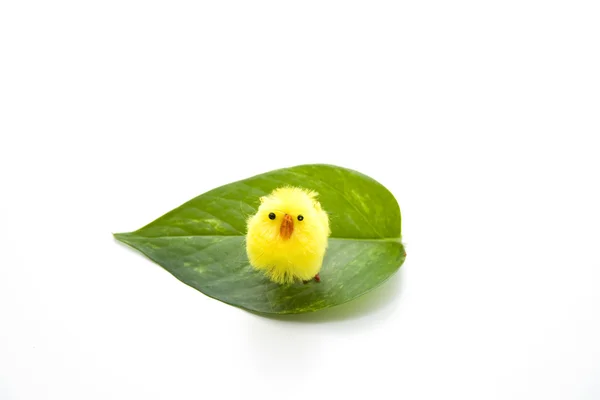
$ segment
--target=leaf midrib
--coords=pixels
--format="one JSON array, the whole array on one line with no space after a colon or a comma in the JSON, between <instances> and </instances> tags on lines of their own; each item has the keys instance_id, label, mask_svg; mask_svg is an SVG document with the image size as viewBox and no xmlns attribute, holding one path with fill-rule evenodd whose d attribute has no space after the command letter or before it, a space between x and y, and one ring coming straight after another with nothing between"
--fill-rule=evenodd
<instances>
[{"instance_id":1,"label":"leaf midrib","mask_svg":"<svg viewBox=\"0 0 600 400\"><path fill-rule=\"evenodd\" d=\"M245 237L245 235L174 235L152 236L139 235L134 232L130 232L126 233L116 233L113 235L117 238L122 237L129 237L134 236L142 238L152 239L159 238L187 238L200 237L211 238L220 237L230 238L241 237ZM401 243L401 237L389 238L354 238L330 237L329 240L338 240L374 242L397 242Z\"/></svg>"}]
</instances>

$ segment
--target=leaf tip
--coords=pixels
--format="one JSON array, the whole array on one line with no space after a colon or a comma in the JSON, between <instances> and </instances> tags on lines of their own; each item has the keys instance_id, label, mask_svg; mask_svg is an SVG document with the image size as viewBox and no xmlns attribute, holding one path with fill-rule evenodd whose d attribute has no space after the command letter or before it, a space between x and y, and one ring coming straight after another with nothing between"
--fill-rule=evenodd
<instances>
[{"instance_id":1,"label":"leaf tip","mask_svg":"<svg viewBox=\"0 0 600 400\"><path fill-rule=\"evenodd\" d=\"M117 240L126 243L126 239L129 235L129 233L112 233L113 237Z\"/></svg>"}]
</instances>

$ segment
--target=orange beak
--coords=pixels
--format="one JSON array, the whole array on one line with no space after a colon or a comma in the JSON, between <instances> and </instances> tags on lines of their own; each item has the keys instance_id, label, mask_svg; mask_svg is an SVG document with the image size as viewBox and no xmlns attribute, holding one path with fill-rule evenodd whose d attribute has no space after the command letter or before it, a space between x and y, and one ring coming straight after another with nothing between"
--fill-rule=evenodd
<instances>
[{"instance_id":1,"label":"orange beak","mask_svg":"<svg viewBox=\"0 0 600 400\"><path fill-rule=\"evenodd\" d=\"M294 226L293 218L289 215L286 214L281 224L280 229L280 235L284 240L288 240L291 236L293 232Z\"/></svg>"}]
</instances>

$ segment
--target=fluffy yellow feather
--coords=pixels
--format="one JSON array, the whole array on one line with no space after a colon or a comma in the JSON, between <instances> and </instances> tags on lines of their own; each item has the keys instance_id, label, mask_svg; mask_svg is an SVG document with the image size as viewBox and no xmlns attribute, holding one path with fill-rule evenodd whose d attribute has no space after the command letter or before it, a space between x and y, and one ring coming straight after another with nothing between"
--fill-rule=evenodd
<instances>
[{"instance_id":1,"label":"fluffy yellow feather","mask_svg":"<svg viewBox=\"0 0 600 400\"><path fill-rule=\"evenodd\" d=\"M322 265L330 232L328 216L316 199L316 192L294 187L282 187L274 190L271 194L260 198L261 203L257 213L248 219L247 227L246 246L247 253L251 266L265 273L269 279L280 284L291 283L297 280L307 281L313 279L320 281L319 272Z\"/></svg>"}]
</instances>

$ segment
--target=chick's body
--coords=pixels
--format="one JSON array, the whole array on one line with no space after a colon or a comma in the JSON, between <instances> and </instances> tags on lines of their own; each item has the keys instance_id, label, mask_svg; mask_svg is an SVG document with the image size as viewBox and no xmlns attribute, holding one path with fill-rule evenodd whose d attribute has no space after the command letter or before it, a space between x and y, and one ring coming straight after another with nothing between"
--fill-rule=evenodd
<instances>
[{"instance_id":1,"label":"chick's body","mask_svg":"<svg viewBox=\"0 0 600 400\"><path fill-rule=\"evenodd\" d=\"M261 204L257 213L248 219L248 230L246 240L246 249L250 263L255 269L263 271L272 281L282 284L301 280L306 281L318 276L324 257L330 232L328 216L316 199L317 193L299 188L277 188L269 195L261 198Z\"/></svg>"}]
</instances>

